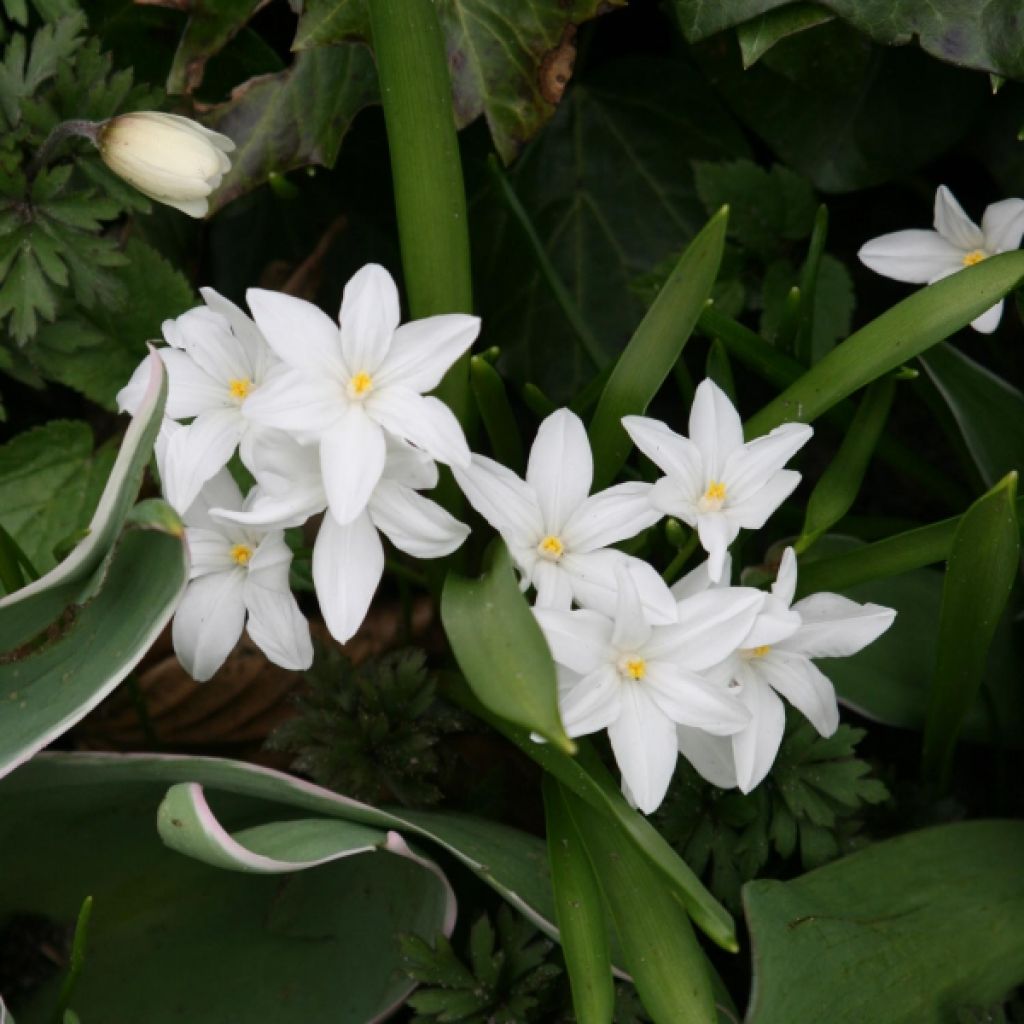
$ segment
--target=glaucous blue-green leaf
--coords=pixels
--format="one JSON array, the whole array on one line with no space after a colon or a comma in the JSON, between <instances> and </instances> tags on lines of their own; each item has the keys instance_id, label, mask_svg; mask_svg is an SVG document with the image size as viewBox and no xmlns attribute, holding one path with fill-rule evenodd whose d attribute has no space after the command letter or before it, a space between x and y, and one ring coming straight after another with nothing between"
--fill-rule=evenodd
<instances>
[{"instance_id":1,"label":"glaucous blue-green leaf","mask_svg":"<svg viewBox=\"0 0 1024 1024\"><path fill-rule=\"evenodd\" d=\"M481 578L469 579L451 573L445 580L441 601L441 618L456 660L477 698L491 711L512 723L530 729L570 754L576 747L565 733L558 710L556 672L546 641L519 587L506 545L500 540L494 544L492 562Z\"/></svg>"},{"instance_id":2,"label":"glaucous blue-green leaf","mask_svg":"<svg viewBox=\"0 0 1024 1024\"><path fill-rule=\"evenodd\" d=\"M933 683L924 732L923 763L926 774L936 781L948 778L954 748L966 715L975 701L987 673L990 649L1019 571L1020 539L1016 505L1017 473L1013 471L966 510L955 532L945 573Z\"/></svg>"},{"instance_id":3,"label":"glaucous blue-green leaf","mask_svg":"<svg viewBox=\"0 0 1024 1024\"><path fill-rule=\"evenodd\" d=\"M749 155L746 140L728 111L710 94L702 76L686 64L651 56L610 61L574 82L551 123L526 149L509 171L509 178L553 266L610 365L642 319L648 302L635 288L636 281L682 251L706 221L706 212L696 193L690 160L716 161ZM501 346L501 366L517 383L532 381L559 403L569 402L594 374L594 366L538 268L534 253L495 185L489 181L487 190L470 199L478 309L488 326L488 343Z\"/></svg>"},{"instance_id":4,"label":"glaucous blue-green leaf","mask_svg":"<svg viewBox=\"0 0 1024 1024\"><path fill-rule=\"evenodd\" d=\"M59 926L72 925L84 894L95 898L88 954L74 991L74 1007L81 1019L123 1024L146 1022L272 1020L277 1024L301 1024L321 1020L363 1024L384 1018L403 1002L414 986L403 970L395 933L450 934L455 910L451 889L436 866L411 852L397 836L382 838L377 853L340 858L284 877L224 871L164 847L155 828L155 810L171 778L189 774L178 760L157 758L42 756L4 781L4 812L0 825L0 912L41 914ZM278 858L309 850L312 839L299 822L293 846L286 834L265 834L266 805L257 799L220 793L217 800L218 819L236 833L255 829L250 842ZM17 1007L22 1024L50 1024L61 979L58 972ZM142 764L160 767L163 779L136 769ZM323 834L318 845L323 859L332 846Z\"/></svg>"},{"instance_id":5,"label":"glaucous blue-green leaf","mask_svg":"<svg viewBox=\"0 0 1024 1024\"><path fill-rule=\"evenodd\" d=\"M835 14L878 42L889 46L917 42L928 54L956 65L992 72L1011 78L1024 78L1024 28L1020 20L1020 10L1015 0L993 0L982 9L958 0L816 0L816 6ZM683 32L693 42L730 27L740 25L766 12L811 7L791 0L720 0L712 4L703 0L672 0Z\"/></svg>"},{"instance_id":6,"label":"glaucous blue-green leaf","mask_svg":"<svg viewBox=\"0 0 1024 1024\"><path fill-rule=\"evenodd\" d=\"M575 57L575 38L577 25L623 5L625 0L442 0L434 5L442 29L451 75L455 115L459 128L484 115L496 147L507 164L521 148L552 116L572 74ZM293 47L298 51L340 43L355 37L370 40L366 0L306 0Z\"/></svg>"},{"instance_id":7,"label":"glaucous blue-green leaf","mask_svg":"<svg viewBox=\"0 0 1024 1024\"><path fill-rule=\"evenodd\" d=\"M1013 821L973 821L917 831L871 845L861 851L788 882L760 880L744 886L744 905L750 930L754 972L753 993L745 1020L750 1024L784 1024L826 1020L833 1024L863 1024L869 1020L892 1024L947 1024L957 1020L960 1008L993 1005L1024 980L1024 943L1019 922L1024 911L1024 823Z\"/></svg>"},{"instance_id":8,"label":"glaucous blue-green leaf","mask_svg":"<svg viewBox=\"0 0 1024 1024\"><path fill-rule=\"evenodd\" d=\"M1024 394L1010 383L999 377L951 345L943 344L934 347L919 357L921 364L949 408L971 456L977 466L986 485L991 487L1009 471L1024 472Z\"/></svg>"}]
</instances>

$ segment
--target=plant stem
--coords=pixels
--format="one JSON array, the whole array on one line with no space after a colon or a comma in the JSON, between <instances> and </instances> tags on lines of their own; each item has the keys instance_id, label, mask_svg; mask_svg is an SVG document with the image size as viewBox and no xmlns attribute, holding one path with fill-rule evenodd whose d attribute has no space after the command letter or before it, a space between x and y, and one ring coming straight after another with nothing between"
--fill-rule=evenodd
<instances>
[{"instance_id":1,"label":"plant stem","mask_svg":"<svg viewBox=\"0 0 1024 1024\"><path fill-rule=\"evenodd\" d=\"M473 311L467 212L447 61L441 30L432 0L368 0L371 28L389 145L403 266L411 316L418 318L444 313ZM471 411L468 375L469 353L454 364L436 391L467 428Z\"/></svg>"},{"instance_id":2,"label":"plant stem","mask_svg":"<svg viewBox=\"0 0 1024 1024\"><path fill-rule=\"evenodd\" d=\"M89 139L93 144L97 145L102 123L85 120L68 120L57 125L50 133L32 160L27 170L27 176L31 181L49 161L60 144L70 137L84 137Z\"/></svg>"}]
</instances>

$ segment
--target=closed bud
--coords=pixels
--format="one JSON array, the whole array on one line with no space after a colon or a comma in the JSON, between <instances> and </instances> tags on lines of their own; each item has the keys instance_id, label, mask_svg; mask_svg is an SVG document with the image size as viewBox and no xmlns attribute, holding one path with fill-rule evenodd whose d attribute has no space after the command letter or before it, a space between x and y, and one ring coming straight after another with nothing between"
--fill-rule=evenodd
<instances>
[{"instance_id":1,"label":"closed bud","mask_svg":"<svg viewBox=\"0 0 1024 1024\"><path fill-rule=\"evenodd\" d=\"M160 112L136 112L115 117L104 123L99 131L97 142L102 159L111 170L151 199L171 206L193 217L204 217L209 210L208 197L220 184L224 174L230 169L230 161L226 154L236 147L228 137L210 130L192 119Z\"/></svg>"}]
</instances>

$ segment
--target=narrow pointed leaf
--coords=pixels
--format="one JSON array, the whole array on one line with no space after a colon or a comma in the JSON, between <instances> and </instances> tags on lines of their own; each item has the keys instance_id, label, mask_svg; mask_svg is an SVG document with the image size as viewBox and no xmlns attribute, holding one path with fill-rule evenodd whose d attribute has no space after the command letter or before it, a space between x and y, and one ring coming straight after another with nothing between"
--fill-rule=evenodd
<instances>
[{"instance_id":1,"label":"narrow pointed leaf","mask_svg":"<svg viewBox=\"0 0 1024 1024\"><path fill-rule=\"evenodd\" d=\"M552 658L539 627L516 582L509 554L504 542L495 543L493 562L482 577L472 580L449 573L441 597L441 618L458 664L478 699L490 710L507 721L530 729L569 754L576 748L563 728L558 712L556 675Z\"/></svg>"},{"instance_id":2,"label":"narrow pointed leaf","mask_svg":"<svg viewBox=\"0 0 1024 1024\"><path fill-rule=\"evenodd\" d=\"M563 789L562 796L581 837L618 935L623 957L646 1010L654 1024L713 1024L717 1020L709 972L687 915L679 902L663 896L658 872L617 826L574 794Z\"/></svg>"},{"instance_id":3,"label":"narrow pointed leaf","mask_svg":"<svg viewBox=\"0 0 1024 1024\"><path fill-rule=\"evenodd\" d=\"M569 976L576 1019L580 1024L612 1024L615 1000L607 922L600 887L583 845L582 839L568 811L558 783L550 776L544 776L544 795L548 850L556 914L562 948Z\"/></svg>"},{"instance_id":4,"label":"narrow pointed leaf","mask_svg":"<svg viewBox=\"0 0 1024 1024\"><path fill-rule=\"evenodd\" d=\"M1012 252L996 256L916 292L850 336L746 423L747 437L760 436L787 421L812 422L843 399L884 374L909 361L962 328L1024 282L1024 252Z\"/></svg>"},{"instance_id":5,"label":"narrow pointed leaf","mask_svg":"<svg viewBox=\"0 0 1024 1024\"><path fill-rule=\"evenodd\" d=\"M490 442L493 455L500 463L519 473L524 465L524 457L522 441L501 375L487 359L481 356L473 356L470 360L470 382L479 415Z\"/></svg>"},{"instance_id":6,"label":"narrow pointed leaf","mask_svg":"<svg viewBox=\"0 0 1024 1024\"><path fill-rule=\"evenodd\" d=\"M980 499L963 515L953 539L946 572L939 626L937 658L932 696L925 724L923 751L923 770L928 777L943 784L948 777L953 751L965 717L973 704L986 673L990 645L1004 611L1018 571L1020 540L1016 501L1017 474L1013 472Z\"/></svg>"},{"instance_id":7,"label":"narrow pointed leaf","mask_svg":"<svg viewBox=\"0 0 1024 1024\"><path fill-rule=\"evenodd\" d=\"M589 433L595 459L595 489L607 487L628 457L631 443L621 424L622 416L644 413L680 356L709 296L720 266L728 221L728 207L723 207L690 243L621 355L602 393L589 428Z\"/></svg>"}]
</instances>

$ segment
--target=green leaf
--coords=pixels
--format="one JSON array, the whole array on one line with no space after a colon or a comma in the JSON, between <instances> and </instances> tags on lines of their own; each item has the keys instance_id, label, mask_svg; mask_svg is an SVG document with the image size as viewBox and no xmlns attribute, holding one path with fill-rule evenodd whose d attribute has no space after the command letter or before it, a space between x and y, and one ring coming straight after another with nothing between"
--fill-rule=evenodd
<instances>
[{"instance_id":1,"label":"green leaf","mask_svg":"<svg viewBox=\"0 0 1024 1024\"><path fill-rule=\"evenodd\" d=\"M242 29L252 16L263 4L263 0L190 0L187 8L189 17L175 53L166 84L168 93L191 93L201 84L207 60L218 52Z\"/></svg>"},{"instance_id":2,"label":"green leaf","mask_svg":"<svg viewBox=\"0 0 1024 1024\"><path fill-rule=\"evenodd\" d=\"M494 457L505 466L517 472L522 470L524 463L523 445L516 420L508 399L506 387L499 373L484 356L473 356L470 360L470 384L480 417L487 435Z\"/></svg>"},{"instance_id":3,"label":"green leaf","mask_svg":"<svg viewBox=\"0 0 1024 1024\"><path fill-rule=\"evenodd\" d=\"M709 93L704 79L688 65L651 56L607 62L574 83L551 123L524 152L509 171L509 178L555 269L610 366L640 322L648 303L632 286L669 258L674 261L707 219L694 188L691 161L748 156L747 142L727 110ZM531 381L562 405L570 402L595 370L538 266L533 251L495 186L473 202L474 275L479 310L487 326L487 342L501 347L502 367L516 383Z\"/></svg>"},{"instance_id":4,"label":"green leaf","mask_svg":"<svg viewBox=\"0 0 1024 1024\"><path fill-rule=\"evenodd\" d=\"M623 951L623 958L647 1012L655 1024L711 1024L717 1019L706 961L681 904L662 895L659 875L651 864L618 827L576 795L563 789L560 794L576 827L602 891Z\"/></svg>"},{"instance_id":5,"label":"green leaf","mask_svg":"<svg viewBox=\"0 0 1024 1024\"><path fill-rule=\"evenodd\" d=\"M1024 393L950 345L938 345L919 357L921 364L951 411L965 443L987 486L991 487L1009 471L1024 472Z\"/></svg>"},{"instance_id":6,"label":"green leaf","mask_svg":"<svg viewBox=\"0 0 1024 1024\"><path fill-rule=\"evenodd\" d=\"M624 5L624 0L450 0L436 5L452 75L452 89L457 123L460 129L482 115L486 118L496 148L506 163L510 163L524 143L539 131L554 113L571 73L575 56L574 36L578 25L602 13ZM365 0L308 0L303 10L293 48L299 50L335 44L354 37L369 39Z\"/></svg>"},{"instance_id":7,"label":"green leaf","mask_svg":"<svg viewBox=\"0 0 1024 1024\"><path fill-rule=\"evenodd\" d=\"M810 422L861 387L903 364L963 327L1024 281L1024 253L1014 252L994 257L916 292L850 336L750 420L746 426L747 437L757 437L786 421Z\"/></svg>"},{"instance_id":8,"label":"green leaf","mask_svg":"<svg viewBox=\"0 0 1024 1024\"><path fill-rule=\"evenodd\" d=\"M924 730L923 763L925 774L943 785L949 774L954 748L965 717L974 702L986 673L990 647L1017 575L1020 552L1020 538L1016 504L1017 472L1012 472L967 510L956 529L947 565L939 625L937 657L932 695Z\"/></svg>"},{"instance_id":9,"label":"green leaf","mask_svg":"<svg viewBox=\"0 0 1024 1024\"><path fill-rule=\"evenodd\" d=\"M208 125L232 139L237 147L229 173L211 199L211 210L215 210L264 183L271 174L279 174L311 164L333 167L344 135L358 112L377 99L376 77L371 55L364 45L349 44L300 54L286 71L253 78L235 90L230 100L213 108L205 120Z\"/></svg>"},{"instance_id":10,"label":"green leaf","mask_svg":"<svg viewBox=\"0 0 1024 1024\"><path fill-rule=\"evenodd\" d=\"M818 3L796 2L764 13L740 24L737 32L744 68L750 68L775 45L783 39L829 21L834 16Z\"/></svg>"},{"instance_id":11,"label":"green leaf","mask_svg":"<svg viewBox=\"0 0 1024 1024\"><path fill-rule=\"evenodd\" d=\"M347 858L283 878L221 871L165 848L153 828L154 812L169 781L201 777L209 762L172 759L172 769L155 758L84 757L52 758L44 755L4 781L4 813L0 828L0 915L14 911L40 913L60 925L72 923L84 892L96 900L88 962L75 989L74 1006L84 1021L142 1021L163 1024L182 1021L272 1020L277 1024L307 1024L314 1021L362 1024L399 1006L415 985L405 975L394 935L405 930L433 934L452 927L454 908L450 888L436 867L408 850L397 836L391 851ZM217 813L225 828L242 833L263 823L267 806L251 798L218 794ZM30 994L19 1016L22 1024L49 1024L59 981L57 977ZM173 976L173 995L159 997ZM240 768L248 776L258 776L260 769Z\"/></svg>"},{"instance_id":12,"label":"green leaf","mask_svg":"<svg viewBox=\"0 0 1024 1024\"><path fill-rule=\"evenodd\" d=\"M889 0L817 0L818 5L846 20L856 28L883 45L898 45L915 42L931 55L959 66L992 72L1012 78L1024 78L1024 32L1017 17L1019 10L1014 0L995 0L986 7L984 19L975 17L973 9L964 7L958 0L935 0L894 4ZM725 0L712 4L697 0L672 0L687 39L695 41L774 9L781 8L786 11L811 5L790 4L790 0Z\"/></svg>"},{"instance_id":13,"label":"green leaf","mask_svg":"<svg viewBox=\"0 0 1024 1024\"><path fill-rule=\"evenodd\" d=\"M495 543L493 562L482 577L472 580L449 573L441 596L441 618L456 660L477 697L490 710L510 722L534 731L563 751L572 753L576 747L565 733L559 715L554 664L537 622L518 586L507 547L500 540Z\"/></svg>"},{"instance_id":14,"label":"green leaf","mask_svg":"<svg viewBox=\"0 0 1024 1024\"><path fill-rule=\"evenodd\" d=\"M615 998L607 923L600 887L558 784L549 776L545 776L543 787L548 848L556 915L563 952L570 979L574 1011L579 1024L611 1024Z\"/></svg>"},{"instance_id":15,"label":"green leaf","mask_svg":"<svg viewBox=\"0 0 1024 1024\"><path fill-rule=\"evenodd\" d=\"M589 428L589 434L595 460L594 487L599 490L608 486L628 457L632 444L620 422L623 416L644 413L679 357L708 299L720 265L728 220L727 207L713 217L687 248L623 352L603 390Z\"/></svg>"},{"instance_id":16,"label":"green leaf","mask_svg":"<svg viewBox=\"0 0 1024 1024\"><path fill-rule=\"evenodd\" d=\"M895 1024L947 1024L958 1003L994 1004L1022 980L1019 916L1024 890L1020 861L1024 846L1024 823L981 820L929 829L892 838L789 882L755 881L745 886L744 895L754 957L753 996L745 1019L751 1024L790 1024L821 1019L824 1007L830 1024L861 1024L870 1020Z\"/></svg>"}]
</instances>

